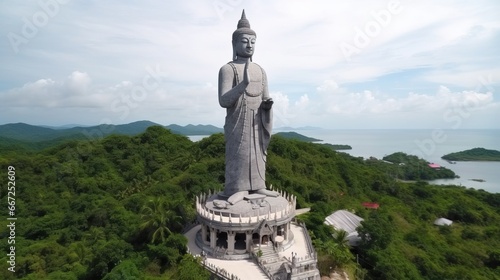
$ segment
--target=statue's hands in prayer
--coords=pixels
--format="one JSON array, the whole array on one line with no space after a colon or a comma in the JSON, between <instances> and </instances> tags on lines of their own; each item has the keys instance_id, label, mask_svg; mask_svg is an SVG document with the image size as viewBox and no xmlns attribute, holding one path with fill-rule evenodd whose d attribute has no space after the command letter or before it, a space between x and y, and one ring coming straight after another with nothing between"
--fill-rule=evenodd
<instances>
[{"instance_id":1,"label":"statue's hands in prayer","mask_svg":"<svg viewBox=\"0 0 500 280\"><path fill-rule=\"evenodd\" d=\"M249 65L249 61L251 60L247 60L244 68L243 81L244 84L247 85L250 83L250 78L248 69Z\"/></svg>"},{"instance_id":2,"label":"statue's hands in prayer","mask_svg":"<svg viewBox=\"0 0 500 280\"><path fill-rule=\"evenodd\" d=\"M270 98L268 99L263 101L262 104L262 108L265 110L269 110L271 109L274 102L273 102L272 98Z\"/></svg>"}]
</instances>

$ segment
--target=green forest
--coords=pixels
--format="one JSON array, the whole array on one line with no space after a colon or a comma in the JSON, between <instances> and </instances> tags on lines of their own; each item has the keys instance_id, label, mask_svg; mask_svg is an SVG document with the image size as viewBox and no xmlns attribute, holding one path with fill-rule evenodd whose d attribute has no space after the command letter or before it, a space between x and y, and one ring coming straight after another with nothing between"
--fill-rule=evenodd
<instances>
[{"instance_id":1,"label":"green forest","mask_svg":"<svg viewBox=\"0 0 500 280\"><path fill-rule=\"evenodd\" d=\"M218 133L195 143L160 126L151 126L143 133L135 136L113 135L94 140L73 140L56 144L39 151L25 149L21 146L0 152L0 167L4 174L2 182L5 191L9 180L9 166L15 168L16 200L15 272L9 271L9 230L5 225L0 233L4 252L0 258L0 279L209 279L211 275L198 264L199 260L186 253L186 240L182 231L195 221L195 194L221 188L224 181L224 136ZM267 183L297 196L297 208L312 207L310 212L299 217L307 226L318 254L320 272L325 276L333 269L346 271L354 279L500 279L500 195L458 186L432 186L415 176L415 182L403 182L397 165L374 159L366 160L335 151L324 145L297 141L275 136L271 141L267 163ZM348 248L342 232L335 232L322 222L326 216L339 209L348 209L365 219L359 230L363 240L359 248ZM8 205L7 192L2 190L0 200L3 220L7 226ZM441 216L454 221L450 227L435 227L432 222ZM360 204L367 201L380 203L379 210L366 209Z\"/></svg>"}]
</instances>

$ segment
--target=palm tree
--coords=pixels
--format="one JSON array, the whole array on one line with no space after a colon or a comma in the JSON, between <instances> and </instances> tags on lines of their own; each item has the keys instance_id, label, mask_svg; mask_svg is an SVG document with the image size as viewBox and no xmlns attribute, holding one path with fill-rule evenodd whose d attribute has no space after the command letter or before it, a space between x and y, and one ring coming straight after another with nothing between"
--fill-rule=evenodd
<instances>
[{"instance_id":1,"label":"palm tree","mask_svg":"<svg viewBox=\"0 0 500 280\"><path fill-rule=\"evenodd\" d=\"M71 244L72 249L74 253L77 257L79 262L83 265L85 265L91 261L91 258L92 256L89 248L85 246L82 242L77 242L79 243L75 243Z\"/></svg>"},{"instance_id":2,"label":"palm tree","mask_svg":"<svg viewBox=\"0 0 500 280\"><path fill-rule=\"evenodd\" d=\"M106 236L102 228L92 226L88 232L84 234L83 240L89 242L90 244L94 244L98 242L100 240L105 240L106 238Z\"/></svg>"},{"instance_id":3,"label":"palm tree","mask_svg":"<svg viewBox=\"0 0 500 280\"><path fill-rule=\"evenodd\" d=\"M332 239L326 241L326 242L322 243L320 249L326 253L334 259L335 265L337 267L341 267L348 263L353 257L349 249L349 246L347 238L348 234L345 230L334 230L332 234Z\"/></svg>"},{"instance_id":4,"label":"palm tree","mask_svg":"<svg viewBox=\"0 0 500 280\"><path fill-rule=\"evenodd\" d=\"M348 234L345 230L339 229L341 230L334 230L333 236L333 240L337 245L340 249L344 250L349 248L349 243L347 238Z\"/></svg>"},{"instance_id":5,"label":"palm tree","mask_svg":"<svg viewBox=\"0 0 500 280\"><path fill-rule=\"evenodd\" d=\"M141 229L145 231L149 234L151 243L156 243L159 241L164 242L167 237L172 233L170 227L179 224L180 216L176 215L176 213L169 208L167 203L164 199L160 198L156 198L148 201L148 202L142 209L142 213L141 217L144 222L141 225Z\"/></svg>"}]
</instances>

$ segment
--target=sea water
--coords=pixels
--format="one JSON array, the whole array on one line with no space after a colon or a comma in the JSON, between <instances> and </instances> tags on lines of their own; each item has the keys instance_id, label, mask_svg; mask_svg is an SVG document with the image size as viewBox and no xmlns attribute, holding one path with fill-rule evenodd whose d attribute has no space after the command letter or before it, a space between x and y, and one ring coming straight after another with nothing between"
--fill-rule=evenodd
<instances>
[{"instance_id":1,"label":"sea water","mask_svg":"<svg viewBox=\"0 0 500 280\"><path fill-rule=\"evenodd\" d=\"M417 156L431 162L453 170L461 178L433 180L429 182L435 184L450 184L485 190L492 193L500 193L500 162L457 162L453 164L440 158L444 155L479 147L487 149L500 150L500 130L400 130L396 129L384 130L377 129L369 130L339 130L317 129L309 129L307 130L295 130L297 133L322 140L320 143L341 144L351 145L352 149L340 151L354 156L366 158L373 157L380 159L387 155L397 152L402 152ZM190 136L191 141L198 141L207 136ZM278 129L275 133L283 131ZM480 182L474 180L485 180Z\"/></svg>"},{"instance_id":2,"label":"sea water","mask_svg":"<svg viewBox=\"0 0 500 280\"><path fill-rule=\"evenodd\" d=\"M352 149L343 151L353 156L366 158L373 157L380 159L386 155L396 152L402 152L420 157L428 161L453 170L461 178L433 180L432 184L451 184L485 190L494 193L500 193L500 162L457 162L453 164L440 158L446 154L462 151L478 147L500 151L500 130L375 130L309 130L297 131L301 134L323 140L322 143L341 144L351 145ZM474 180L485 180L480 182Z\"/></svg>"}]
</instances>

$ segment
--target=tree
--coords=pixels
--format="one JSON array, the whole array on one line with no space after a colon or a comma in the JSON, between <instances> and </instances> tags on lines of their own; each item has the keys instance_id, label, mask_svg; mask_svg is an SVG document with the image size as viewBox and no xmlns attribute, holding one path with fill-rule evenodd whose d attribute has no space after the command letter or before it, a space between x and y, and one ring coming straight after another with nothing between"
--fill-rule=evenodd
<instances>
[{"instance_id":1,"label":"tree","mask_svg":"<svg viewBox=\"0 0 500 280\"><path fill-rule=\"evenodd\" d=\"M87 276L87 279L101 279L116 266L129 257L129 253L133 250L132 246L128 243L120 239L112 239L106 242L102 240L97 243L93 248L95 254L93 259L90 265L90 270Z\"/></svg>"},{"instance_id":2,"label":"tree","mask_svg":"<svg viewBox=\"0 0 500 280\"><path fill-rule=\"evenodd\" d=\"M176 266L182 258L182 256L186 253L187 243L187 239L183 234L174 233L169 235L165 242L156 245L154 244L150 244L147 246L150 252L150 256L154 259L158 260L160 265L165 266Z\"/></svg>"},{"instance_id":3,"label":"tree","mask_svg":"<svg viewBox=\"0 0 500 280\"><path fill-rule=\"evenodd\" d=\"M493 249L489 251L488 252L488 258L484 261L485 265L493 269L497 269L498 270L499 265L500 267L500 250L498 249Z\"/></svg>"},{"instance_id":4,"label":"tree","mask_svg":"<svg viewBox=\"0 0 500 280\"><path fill-rule=\"evenodd\" d=\"M103 279L104 280L121 280L125 279L130 280L138 280L142 279L142 275L135 264L131 260L127 260L120 263L120 264L113 268L111 272L106 275Z\"/></svg>"},{"instance_id":5,"label":"tree","mask_svg":"<svg viewBox=\"0 0 500 280\"><path fill-rule=\"evenodd\" d=\"M178 223L181 217L176 214L175 212L168 208L167 202L163 198L159 197L154 199L149 200L147 204L143 207L142 212L141 218L143 222L141 225L141 229L147 232L150 238L150 242L153 243L164 242L167 237L172 233L170 227Z\"/></svg>"},{"instance_id":6,"label":"tree","mask_svg":"<svg viewBox=\"0 0 500 280\"><path fill-rule=\"evenodd\" d=\"M189 254L185 254L179 265L178 271L176 279L185 280L191 280L210 279L210 273L201 266L201 260L199 257L195 257Z\"/></svg>"},{"instance_id":7,"label":"tree","mask_svg":"<svg viewBox=\"0 0 500 280\"><path fill-rule=\"evenodd\" d=\"M98 242L100 240L105 240L106 238L104 231L103 232L102 228L96 227L91 227L84 235L84 241L91 243L89 244L94 244Z\"/></svg>"},{"instance_id":8,"label":"tree","mask_svg":"<svg viewBox=\"0 0 500 280\"><path fill-rule=\"evenodd\" d=\"M372 249L376 250L385 249L389 245L392 240L393 236L394 226L392 222L392 218L388 214L381 211L376 211L371 214L368 219L361 222L361 226L358 228L358 232L362 240L361 245L362 248L370 250Z\"/></svg>"},{"instance_id":9,"label":"tree","mask_svg":"<svg viewBox=\"0 0 500 280\"><path fill-rule=\"evenodd\" d=\"M332 235L333 238L328 240L322 244L321 250L323 251L333 258L334 265L337 267L342 267L351 261L354 257L350 251L348 242L347 237L347 232L343 230L334 230L334 233Z\"/></svg>"},{"instance_id":10,"label":"tree","mask_svg":"<svg viewBox=\"0 0 500 280\"><path fill-rule=\"evenodd\" d=\"M340 229L341 230L334 230L333 236L333 240L337 245L339 248L344 249L348 249L349 247L349 242L347 238L348 237L348 233L344 230Z\"/></svg>"}]
</instances>

